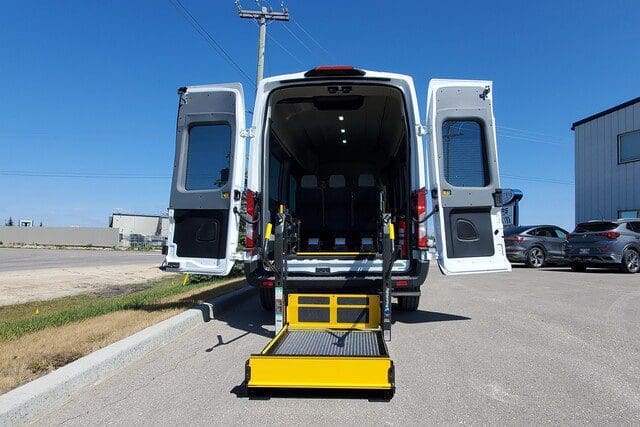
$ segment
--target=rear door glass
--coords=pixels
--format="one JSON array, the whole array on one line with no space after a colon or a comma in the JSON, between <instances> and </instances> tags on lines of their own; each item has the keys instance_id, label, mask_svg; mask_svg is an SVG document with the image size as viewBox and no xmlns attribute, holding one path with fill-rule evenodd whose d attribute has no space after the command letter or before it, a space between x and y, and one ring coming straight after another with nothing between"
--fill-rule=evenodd
<instances>
[{"instance_id":1,"label":"rear door glass","mask_svg":"<svg viewBox=\"0 0 640 427\"><path fill-rule=\"evenodd\" d=\"M575 232L577 233L594 232L609 231L617 228L618 224L610 222L595 222L591 223L583 223L576 226Z\"/></svg>"},{"instance_id":2,"label":"rear door glass","mask_svg":"<svg viewBox=\"0 0 640 427\"><path fill-rule=\"evenodd\" d=\"M445 179L453 186L462 187L486 187L489 183L485 142L480 122L469 120L445 120L442 125L443 155L443 162Z\"/></svg>"}]
</instances>

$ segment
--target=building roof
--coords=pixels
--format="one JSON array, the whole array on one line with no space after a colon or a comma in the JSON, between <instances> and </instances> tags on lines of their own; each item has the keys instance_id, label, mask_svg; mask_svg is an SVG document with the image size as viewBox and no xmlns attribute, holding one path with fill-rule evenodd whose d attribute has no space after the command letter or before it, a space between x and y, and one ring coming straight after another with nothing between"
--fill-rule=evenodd
<instances>
[{"instance_id":1,"label":"building roof","mask_svg":"<svg viewBox=\"0 0 640 427\"><path fill-rule=\"evenodd\" d=\"M166 215L162 215L144 214L140 214L120 213L113 213L112 216L124 216L143 217L163 218L168 218L168 216Z\"/></svg>"},{"instance_id":2,"label":"building roof","mask_svg":"<svg viewBox=\"0 0 640 427\"><path fill-rule=\"evenodd\" d=\"M571 130L575 130L576 127L583 124L598 118L614 112L640 102L640 97L638 97L628 101L600 112L592 115L580 120L573 123L571 129Z\"/></svg>"}]
</instances>

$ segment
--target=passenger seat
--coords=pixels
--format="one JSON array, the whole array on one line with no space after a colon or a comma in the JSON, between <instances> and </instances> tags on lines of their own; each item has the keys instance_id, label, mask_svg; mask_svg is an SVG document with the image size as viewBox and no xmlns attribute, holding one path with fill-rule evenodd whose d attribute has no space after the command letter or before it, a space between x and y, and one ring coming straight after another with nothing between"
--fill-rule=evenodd
<instances>
[{"instance_id":1,"label":"passenger seat","mask_svg":"<svg viewBox=\"0 0 640 427\"><path fill-rule=\"evenodd\" d=\"M304 245L311 239L318 244L319 237L324 228L325 223L324 206L324 196L322 188L318 184L318 178L314 175L306 175L301 178L300 185L297 191L297 215L301 222L301 232L302 236L305 240ZM308 250L317 250L317 248L308 248Z\"/></svg>"},{"instance_id":2,"label":"passenger seat","mask_svg":"<svg viewBox=\"0 0 640 427\"><path fill-rule=\"evenodd\" d=\"M371 174L363 174L358 177L357 185L354 189L353 218L353 222L352 226L359 231L365 236L370 237L375 236L377 232L377 223L379 215L379 192L375 185L375 177Z\"/></svg>"},{"instance_id":3,"label":"passenger seat","mask_svg":"<svg viewBox=\"0 0 640 427\"><path fill-rule=\"evenodd\" d=\"M346 239L350 231L351 219L351 192L347 187L344 175L331 175L329 178L328 188L325 197L326 227L334 239L334 249L341 250L346 244Z\"/></svg>"}]
</instances>

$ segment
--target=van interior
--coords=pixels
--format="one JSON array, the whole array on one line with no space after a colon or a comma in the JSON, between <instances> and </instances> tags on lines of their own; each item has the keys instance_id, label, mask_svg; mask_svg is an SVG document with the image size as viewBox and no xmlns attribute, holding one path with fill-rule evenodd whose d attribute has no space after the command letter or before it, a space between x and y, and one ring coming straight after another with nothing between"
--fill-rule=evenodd
<instances>
[{"instance_id":1,"label":"van interior","mask_svg":"<svg viewBox=\"0 0 640 427\"><path fill-rule=\"evenodd\" d=\"M284 205L295 219L299 220L299 236L296 251L299 255L325 253L366 255L378 253L381 249L382 213L390 213L397 228L410 225L409 212L411 191L409 134L403 97L398 89L384 84L334 85L321 84L282 88L272 92L269 102L266 166L264 192L268 205L263 207L265 216L273 222L280 205ZM397 231L396 239L412 235L406 229ZM402 253L406 255L409 242L402 241Z\"/></svg>"}]
</instances>

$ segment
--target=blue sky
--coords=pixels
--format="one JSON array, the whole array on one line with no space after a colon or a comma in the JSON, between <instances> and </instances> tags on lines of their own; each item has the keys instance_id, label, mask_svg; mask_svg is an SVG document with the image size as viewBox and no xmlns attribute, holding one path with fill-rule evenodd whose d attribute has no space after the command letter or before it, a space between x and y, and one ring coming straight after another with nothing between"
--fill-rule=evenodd
<instances>
[{"instance_id":1,"label":"blue sky","mask_svg":"<svg viewBox=\"0 0 640 427\"><path fill-rule=\"evenodd\" d=\"M105 226L111 212L163 213L167 207L174 148L177 89L181 85L241 81L247 93L247 106L253 105L252 86L195 32L170 0L24 2L5 2L0 15L0 154L0 218L29 218L47 225ZM574 178L572 122L638 95L640 2L632 1L549 1L531 2L507 1L462 3L413 1L331 1L313 2L291 0L288 4L293 21L288 24L274 23L268 27L266 76L308 69L318 64L345 63L369 69L404 73L414 76L423 112L427 84L430 77L492 79L503 187L522 188L521 223L550 223L573 227ZM232 0L181 0L253 80L255 69L257 27L253 22L238 19ZM256 7L253 1L243 0L245 8Z\"/></svg>"}]
</instances>

